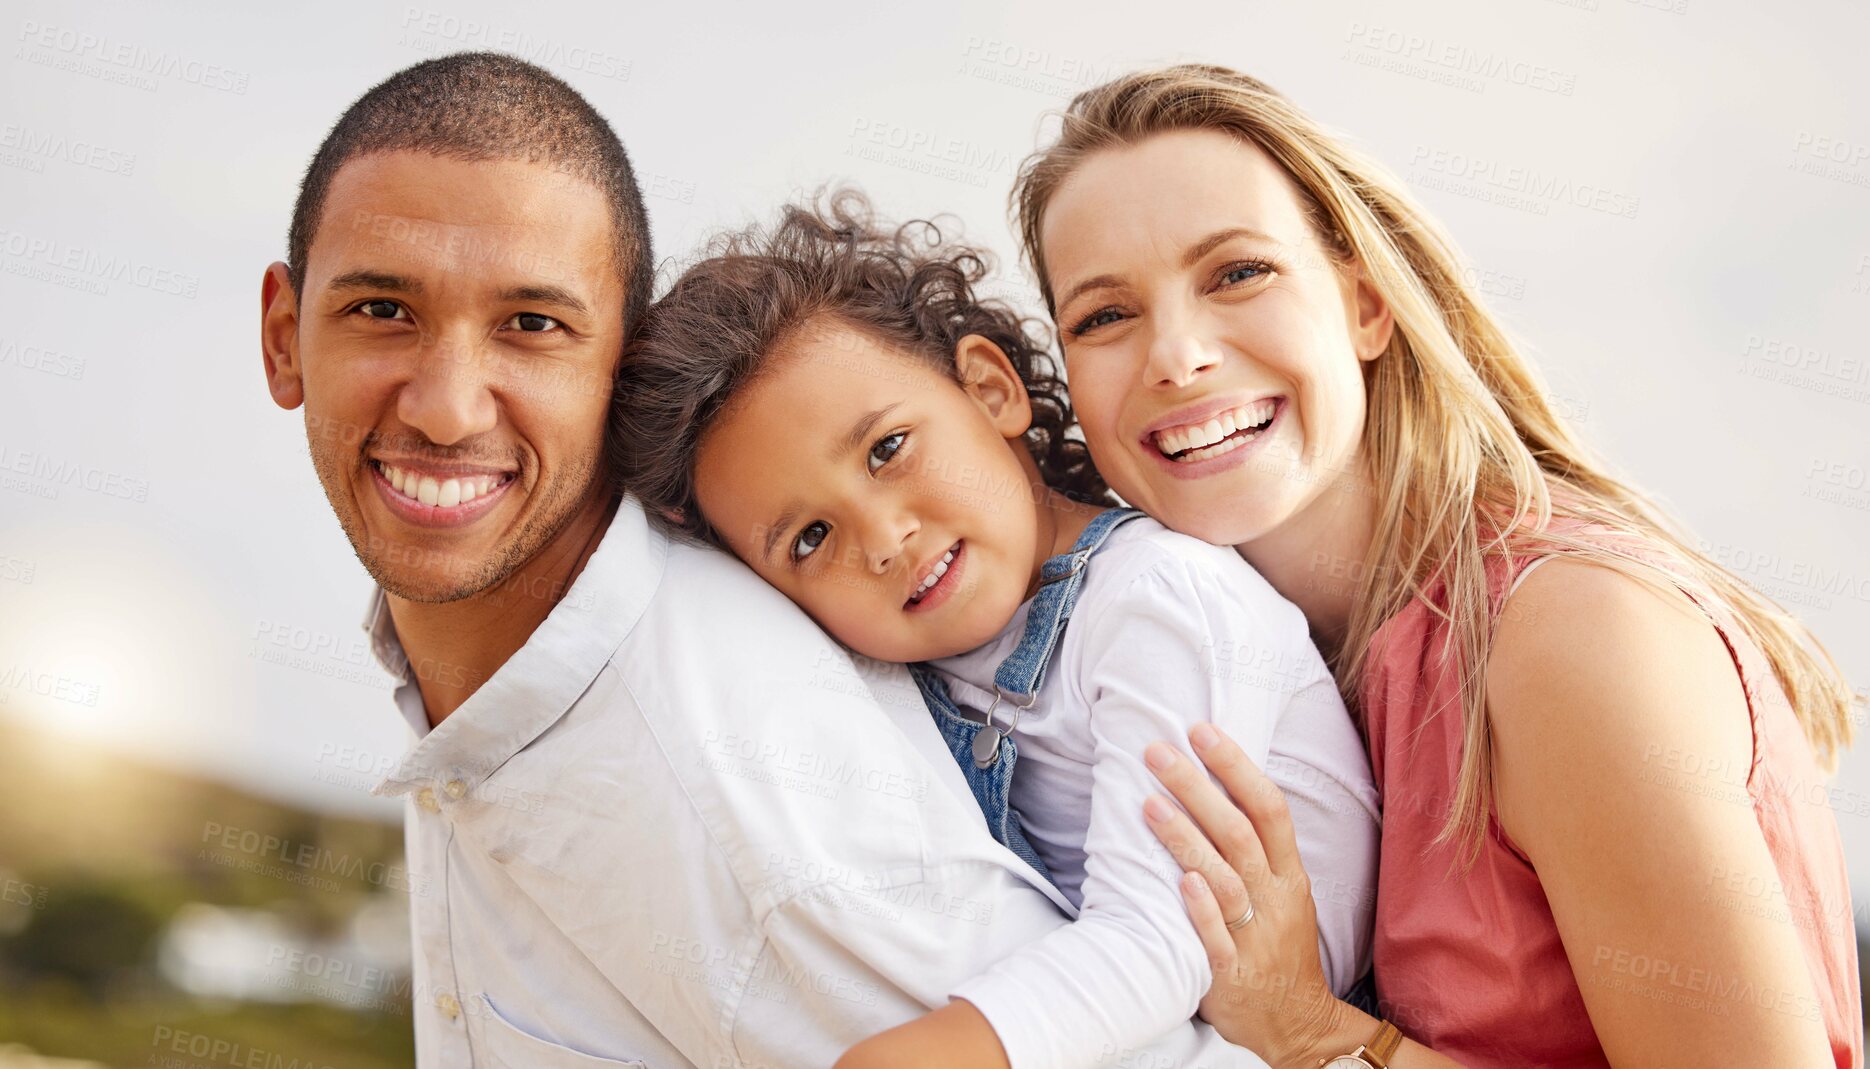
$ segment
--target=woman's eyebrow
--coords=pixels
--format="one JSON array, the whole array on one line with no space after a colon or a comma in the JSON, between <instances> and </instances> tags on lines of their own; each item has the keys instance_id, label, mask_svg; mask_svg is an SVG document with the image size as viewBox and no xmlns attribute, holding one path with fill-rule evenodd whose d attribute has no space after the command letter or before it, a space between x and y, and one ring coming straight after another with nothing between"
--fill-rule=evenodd
<instances>
[{"instance_id":1,"label":"woman's eyebrow","mask_svg":"<svg viewBox=\"0 0 1870 1069\"><path fill-rule=\"evenodd\" d=\"M1272 244L1279 244L1275 239L1253 228L1237 226L1214 232L1190 247L1183 257L1182 264L1184 268L1190 267L1220 245L1235 238L1246 237Z\"/></svg>"},{"instance_id":2,"label":"woman's eyebrow","mask_svg":"<svg viewBox=\"0 0 1870 1069\"><path fill-rule=\"evenodd\" d=\"M1069 304L1083 293L1095 289L1116 287L1121 284L1117 275L1106 274L1093 277L1082 281L1071 287L1057 302L1057 307L1062 308Z\"/></svg>"}]
</instances>

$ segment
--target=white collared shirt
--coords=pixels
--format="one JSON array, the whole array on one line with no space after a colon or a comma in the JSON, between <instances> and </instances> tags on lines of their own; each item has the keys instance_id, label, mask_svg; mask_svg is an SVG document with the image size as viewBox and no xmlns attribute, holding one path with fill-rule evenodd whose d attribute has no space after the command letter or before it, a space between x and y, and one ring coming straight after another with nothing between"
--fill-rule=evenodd
<instances>
[{"instance_id":1,"label":"white collared shirt","mask_svg":"<svg viewBox=\"0 0 1870 1069\"><path fill-rule=\"evenodd\" d=\"M786 599L728 554L663 538L627 498L573 586L525 645L433 731L408 673L395 697L418 740L377 791L405 797L415 951L413 989L418 1064L424 1067L825 1067L854 1042L944 1004L957 985L1068 921L1071 905L993 837L904 669L854 660ZM1099 1063L1135 1067L1264 1065L1196 1021L1180 1024L1141 1049L1104 1051ZM368 620L378 657L394 673L405 666L381 593Z\"/></svg>"}]
</instances>

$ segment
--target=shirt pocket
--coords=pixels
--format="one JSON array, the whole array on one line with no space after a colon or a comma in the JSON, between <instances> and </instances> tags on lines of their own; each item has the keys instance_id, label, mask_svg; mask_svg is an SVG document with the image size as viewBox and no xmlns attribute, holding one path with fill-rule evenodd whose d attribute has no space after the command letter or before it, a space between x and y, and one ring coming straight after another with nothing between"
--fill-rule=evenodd
<instances>
[{"instance_id":1,"label":"shirt pocket","mask_svg":"<svg viewBox=\"0 0 1870 1069\"><path fill-rule=\"evenodd\" d=\"M635 1060L617 1060L583 1053L531 1035L503 1017L485 994L475 996L476 1009L483 1024L475 1059L476 1069L629 1069L648 1069L646 1062Z\"/></svg>"}]
</instances>

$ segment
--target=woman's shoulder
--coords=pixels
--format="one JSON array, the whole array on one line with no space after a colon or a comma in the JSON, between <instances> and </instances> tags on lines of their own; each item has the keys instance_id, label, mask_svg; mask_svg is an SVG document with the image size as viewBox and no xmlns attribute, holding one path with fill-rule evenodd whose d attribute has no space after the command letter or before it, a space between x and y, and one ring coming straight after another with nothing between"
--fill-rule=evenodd
<instances>
[{"instance_id":1,"label":"woman's shoulder","mask_svg":"<svg viewBox=\"0 0 1870 1069\"><path fill-rule=\"evenodd\" d=\"M1744 686L1736 667L1734 641L1697 602L1660 575L1649 577L1577 555L1559 554L1525 577L1507 600L1487 653L1488 714L1501 745L1530 753L1555 752L1568 745L1592 745L1617 736L1649 753L1655 748L1692 747L1705 754L1719 753L1747 768L1753 744ZM1709 716L1716 708L1729 708L1736 716Z\"/></svg>"},{"instance_id":2,"label":"woman's shoulder","mask_svg":"<svg viewBox=\"0 0 1870 1069\"><path fill-rule=\"evenodd\" d=\"M1491 629L1487 643L1487 673L1516 673L1529 666L1523 658L1556 665L1568 672L1596 675L1589 641L1546 641L1569 631L1578 639L1615 635L1640 647L1662 637L1659 626L1712 639L1710 599L1687 592L1701 589L1679 557L1658 540L1600 523L1562 517L1544 529L1517 536L1482 559ZM1453 643L1452 624L1467 611L1449 605L1446 586L1432 578L1419 593L1384 620L1371 635L1363 685L1366 702L1378 701L1398 688L1414 690L1426 664L1437 663ZM1534 623L1542 623L1537 642L1520 642ZM1665 604L1673 610L1660 622L1654 614Z\"/></svg>"}]
</instances>

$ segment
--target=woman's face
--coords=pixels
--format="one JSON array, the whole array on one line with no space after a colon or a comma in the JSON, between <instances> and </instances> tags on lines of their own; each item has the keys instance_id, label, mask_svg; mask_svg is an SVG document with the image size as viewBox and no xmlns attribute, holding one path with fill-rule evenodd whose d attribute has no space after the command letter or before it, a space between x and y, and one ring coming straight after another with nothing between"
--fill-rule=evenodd
<instances>
[{"instance_id":1,"label":"woman's face","mask_svg":"<svg viewBox=\"0 0 1870 1069\"><path fill-rule=\"evenodd\" d=\"M1055 296L1072 400L1099 470L1122 497L1172 528L1216 544L1243 545L1264 537L1320 500L1343 476L1358 476L1366 405L1362 362L1374 359L1389 342L1388 308L1353 264L1340 264L1322 247L1283 169L1257 147L1220 131L1171 131L1090 155L1058 189L1041 220L1041 250Z\"/></svg>"},{"instance_id":2,"label":"woman's face","mask_svg":"<svg viewBox=\"0 0 1870 1069\"><path fill-rule=\"evenodd\" d=\"M935 368L837 320L823 319L799 330L702 436L695 469L700 510L733 552L847 646L868 657L897 662L928 660L976 648L994 637L1017 612L1043 556L1035 497L1019 439L1031 423L1024 387L1002 353L978 335L964 339L955 357L965 387Z\"/></svg>"}]
</instances>

